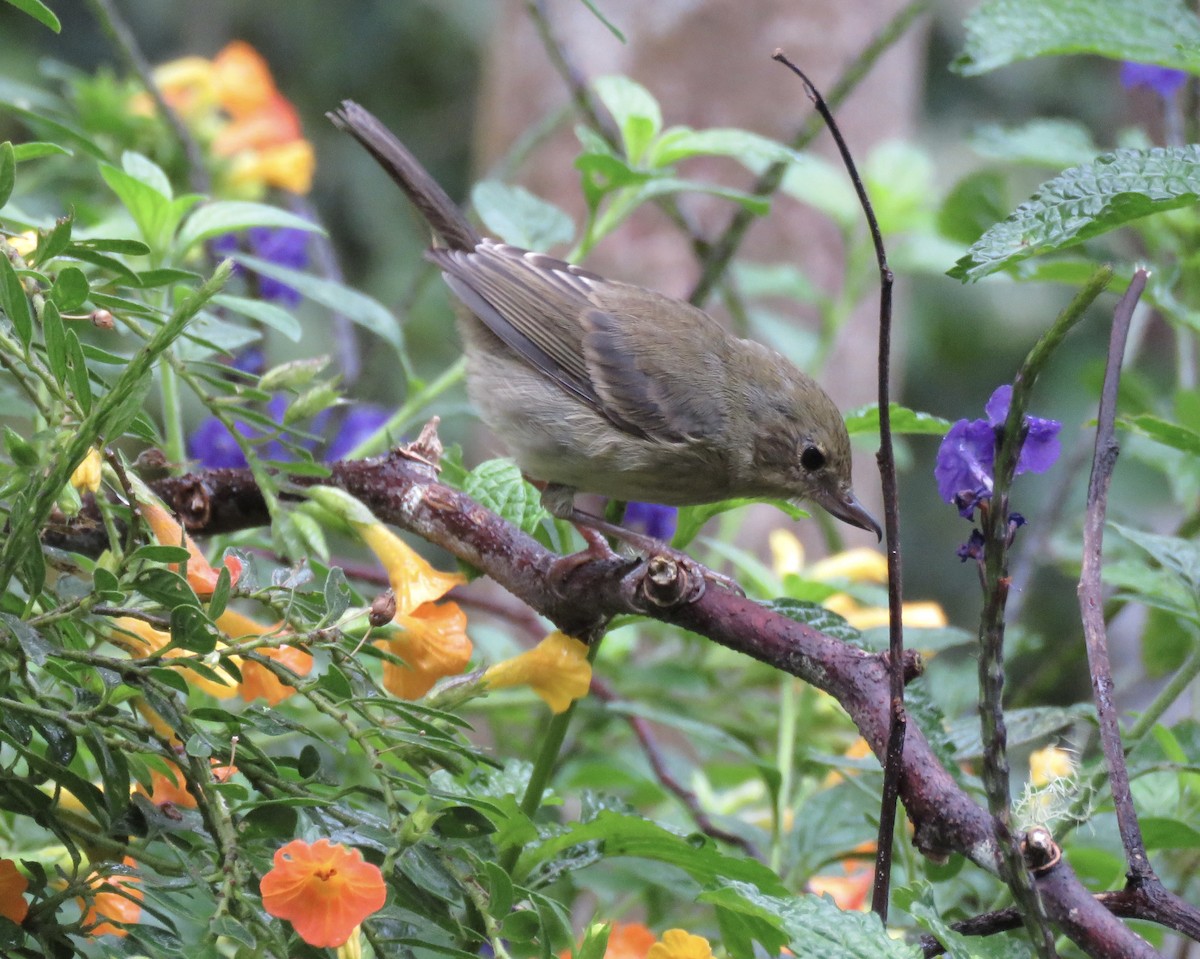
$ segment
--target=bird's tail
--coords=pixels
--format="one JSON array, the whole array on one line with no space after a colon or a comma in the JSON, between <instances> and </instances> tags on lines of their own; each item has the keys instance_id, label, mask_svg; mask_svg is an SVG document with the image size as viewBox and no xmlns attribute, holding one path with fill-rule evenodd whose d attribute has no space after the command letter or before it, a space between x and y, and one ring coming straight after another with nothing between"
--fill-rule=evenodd
<instances>
[{"instance_id":1,"label":"bird's tail","mask_svg":"<svg viewBox=\"0 0 1200 959\"><path fill-rule=\"evenodd\" d=\"M401 188L433 229L451 249L473 250L481 238L449 196L400 141L370 112L355 102L346 99L338 110L326 115L338 127L350 133L374 158Z\"/></svg>"}]
</instances>

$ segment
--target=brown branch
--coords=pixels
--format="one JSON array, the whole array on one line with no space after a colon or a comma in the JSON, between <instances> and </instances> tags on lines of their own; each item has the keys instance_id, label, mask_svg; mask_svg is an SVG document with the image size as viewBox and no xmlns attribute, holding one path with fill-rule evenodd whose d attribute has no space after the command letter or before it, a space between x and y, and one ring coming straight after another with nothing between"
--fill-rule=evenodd
<instances>
[{"instance_id":1,"label":"brown branch","mask_svg":"<svg viewBox=\"0 0 1200 959\"><path fill-rule=\"evenodd\" d=\"M680 626L792 674L832 694L848 712L878 757L883 755L891 723L889 673L884 656L857 649L735 594L710 586L696 601L673 605L666 597L678 590L678 581L693 575L670 560L633 563L610 559L564 564L560 557L461 493L439 483L432 469L395 452L380 460L334 463L329 481L358 497L381 518L439 545L478 568L568 633L589 636L616 614L637 613ZM992 874L998 871L998 844L993 822L942 766L919 727L910 724L904 744L900 796L914 825L914 844L925 854L940 861L956 850ZM228 532L269 522L266 507L247 470L218 470L158 481L154 487L196 533ZM1146 955L1141 938L1121 926L1118 938L1130 956ZM1089 926L1070 928L1083 952L1094 954ZM919 657L909 652L905 664L909 679L920 671ZM314 483L312 477L296 477L297 484ZM1057 903L1050 903L1051 915L1058 915Z\"/></svg>"}]
</instances>

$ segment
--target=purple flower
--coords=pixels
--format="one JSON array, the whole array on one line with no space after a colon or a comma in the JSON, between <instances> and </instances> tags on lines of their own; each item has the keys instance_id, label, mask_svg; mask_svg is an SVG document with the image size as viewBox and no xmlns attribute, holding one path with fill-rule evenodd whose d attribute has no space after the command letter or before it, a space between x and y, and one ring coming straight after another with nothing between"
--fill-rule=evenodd
<instances>
[{"instance_id":1,"label":"purple flower","mask_svg":"<svg viewBox=\"0 0 1200 959\"><path fill-rule=\"evenodd\" d=\"M950 429L939 448L934 472L940 497L945 501L956 505L964 517L970 520L977 504L992 494L996 448L1011 403L1012 387L1004 384L994 391L985 408L988 419L958 420ZM1063 425L1059 422L1026 415L1027 435L1019 455L1015 473L1046 472L1062 452L1058 435Z\"/></svg>"},{"instance_id":2,"label":"purple flower","mask_svg":"<svg viewBox=\"0 0 1200 959\"><path fill-rule=\"evenodd\" d=\"M1127 91L1141 87L1148 88L1165 100L1171 99L1188 79L1189 74L1177 69L1150 64L1123 62L1120 71L1120 81Z\"/></svg>"},{"instance_id":3,"label":"purple flower","mask_svg":"<svg viewBox=\"0 0 1200 959\"><path fill-rule=\"evenodd\" d=\"M251 227L246 232L249 249L256 255L275 264L299 270L305 268L309 262L308 246L309 232L295 228ZM261 274L258 278L258 290L262 299L275 301L286 307L294 307L301 301L301 294L284 283ZM245 249L237 233L228 233L214 237L210 242L210 248L215 256L227 256ZM236 265L235 272L241 272L241 265Z\"/></svg>"},{"instance_id":4,"label":"purple flower","mask_svg":"<svg viewBox=\"0 0 1200 959\"><path fill-rule=\"evenodd\" d=\"M342 419L340 427L329 443L324 455L326 462L342 459L352 450L386 423L390 414L381 407L370 404L363 404L350 409Z\"/></svg>"},{"instance_id":5,"label":"purple flower","mask_svg":"<svg viewBox=\"0 0 1200 959\"><path fill-rule=\"evenodd\" d=\"M189 454L201 467L209 469L230 468L241 468L247 465L246 460L234 437L221 421L214 417L209 417L203 421L188 439ZM235 425L239 433L249 435L250 429L247 425L239 421Z\"/></svg>"},{"instance_id":6,"label":"purple flower","mask_svg":"<svg viewBox=\"0 0 1200 959\"><path fill-rule=\"evenodd\" d=\"M631 529L644 531L646 535L662 542L669 542L675 531L677 519L677 510L673 507L637 501L628 503L624 516L624 524Z\"/></svg>"}]
</instances>

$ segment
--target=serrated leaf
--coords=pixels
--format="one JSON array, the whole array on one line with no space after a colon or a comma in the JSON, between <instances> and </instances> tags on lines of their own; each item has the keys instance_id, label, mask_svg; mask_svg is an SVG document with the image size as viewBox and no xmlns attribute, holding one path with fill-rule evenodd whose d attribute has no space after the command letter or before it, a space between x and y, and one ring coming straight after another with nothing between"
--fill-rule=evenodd
<instances>
[{"instance_id":1,"label":"serrated leaf","mask_svg":"<svg viewBox=\"0 0 1200 959\"><path fill-rule=\"evenodd\" d=\"M913 410L895 403L889 403L892 433L897 434L914 434L943 436L950 428L951 422L935 415ZM879 434L879 411L878 404L874 403L859 408L846 414L845 418L847 430L850 435L865 433Z\"/></svg>"},{"instance_id":2,"label":"serrated leaf","mask_svg":"<svg viewBox=\"0 0 1200 959\"><path fill-rule=\"evenodd\" d=\"M513 461L506 459L493 459L480 464L465 477L462 490L486 508L531 535L548 515L541 504L540 495L523 477L520 470Z\"/></svg>"},{"instance_id":3,"label":"serrated leaf","mask_svg":"<svg viewBox=\"0 0 1200 959\"><path fill-rule=\"evenodd\" d=\"M32 17L57 34L61 32L61 23L52 10L39 0L6 0L13 6Z\"/></svg>"},{"instance_id":4,"label":"serrated leaf","mask_svg":"<svg viewBox=\"0 0 1200 959\"><path fill-rule=\"evenodd\" d=\"M494 180L485 180L476 184L471 195L474 209L490 233L510 244L529 250L543 251L557 245L570 243L574 235L574 224L570 216L558 206L537 196L520 186L507 184Z\"/></svg>"},{"instance_id":5,"label":"serrated leaf","mask_svg":"<svg viewBox=\"0 0 1200 959\"><path fill-rule=\"evenodd\" d=\"M657 101L646 88L625 76L614 75L598 78L593 84L595 91L606 108L613 117L621 134L627 157L634 163L641 161L648 147L661 130L662 122L661 110Z\"/></svg>"},{"instance_id":6,"label":"serrated leaf","mask_svg":"<svg viewBox=\"0 0 1200 959\"><path fill-rule=\"evenodd\" d=\"M1122 424L1162 444L1195 456L1200 456L1200 433L1179 424L1164 420L1149 414L1142 414L1121 419Z\"/></svg>"},{"instance_id":7,"label":"serrated leaf","mask_svg":"<svg viewBox=\"0 0 1200 959\"><path fill-rule=\"evenodd\" d=\"M1002 222L989 229L947 274L955 278L973 281L1031 257L1065 249L1150 214L1192 205L1200 199L1200 144L1142 150L1124 149L1103 155L1091 163L1075 167L1040 186L1035 194Z\"/></svg>"},{"instance_id":8,"label":"serrated leaf","mask_svg":"<svg viewBox=\"0 0 1200 959\"><path fill-rule=\"evenodd\" d=\"M989 0L971 13L964 24L967 35L963 51L951 66L963 75L976 75L1019 61L1042 56L1070 54L1095 54L1113 59L1161 65L1200 74L1200 19L1180 0Z\"/></svg>"},{"instance_id":9,"label":"serrated leaf","mask_svg":"<svg viewBox=\"0 0 1200 959\"><path fill-rule=\"evenodd\" d=\"M256 227L287 228L316 233L325 233L323 229L311 220L274 206L248 201L213 201L196 208L182 225L176 239L177 248L180 254L186 253L194 244L215 236Z\"/></svg>"},{"instance_id":10,"label":"serrated leaf","mask_svg":"<svg viewBox=\"0 0 1200 959\"><path fill-rule=\"evenodd\" d=\"M28 348L32 338L33 328L32 312L22 283L12 264L6 256L0 256L0 308L9 319L22 344Z\"/></svg>"},{"instance_id":11,"label":"serrated leaf","mask_svg":"<svg viewBox=\"0 0 1200 959\"><path fill-rule=\"evenodd\" d=\"M817 603L789 598L777 598L765 604L770 609L788 618L809 626L826 635L857 646L862 646L860 631L848 623L845 618Z\"/></svg>"},{"instance_id":12,"label":"serrated leaf","mask_svg":"<svg viewBox=\"0 0 1200 959\"><path fill-rule=\"evenodd\" d=\"M403 345L399 323L389 310L376 300L340 283L280 265L252 255L240 253L232 257L236 262L263 275L284 283L306 297L344 316L383 339L399 351Z\"/></svg>"},{"instance_id":13,"label":"serrated leaf","mask_svg":"<svg viewBox=\"0 0 1200 959\"><path fill-rule=\"evenodd\" d=\"M15 185L15 170L16 160L13 146L10 141L4 141L0 146L0 209L6 205Z\"/></svg>"}]
</instances>

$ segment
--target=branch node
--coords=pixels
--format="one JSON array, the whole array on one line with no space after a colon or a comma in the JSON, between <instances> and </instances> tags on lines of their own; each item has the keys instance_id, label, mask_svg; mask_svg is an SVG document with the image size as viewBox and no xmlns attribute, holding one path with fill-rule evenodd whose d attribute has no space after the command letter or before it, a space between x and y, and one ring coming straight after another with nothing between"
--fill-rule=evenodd
<instances>
[{"instance_id":1,"label":"branch node","mask_svg":"<svg viewBox=\"0 0 1200 959\"><path fill-rule=\"evenodd\" d=\"M1043 827L1035 827L1027 832L1020 843L1020 850L1026 865L1034 875L1042 875L1052 869L1062 860L1062 848L1055 842L1051 833Z\"/></svg>"}]
</instances>

